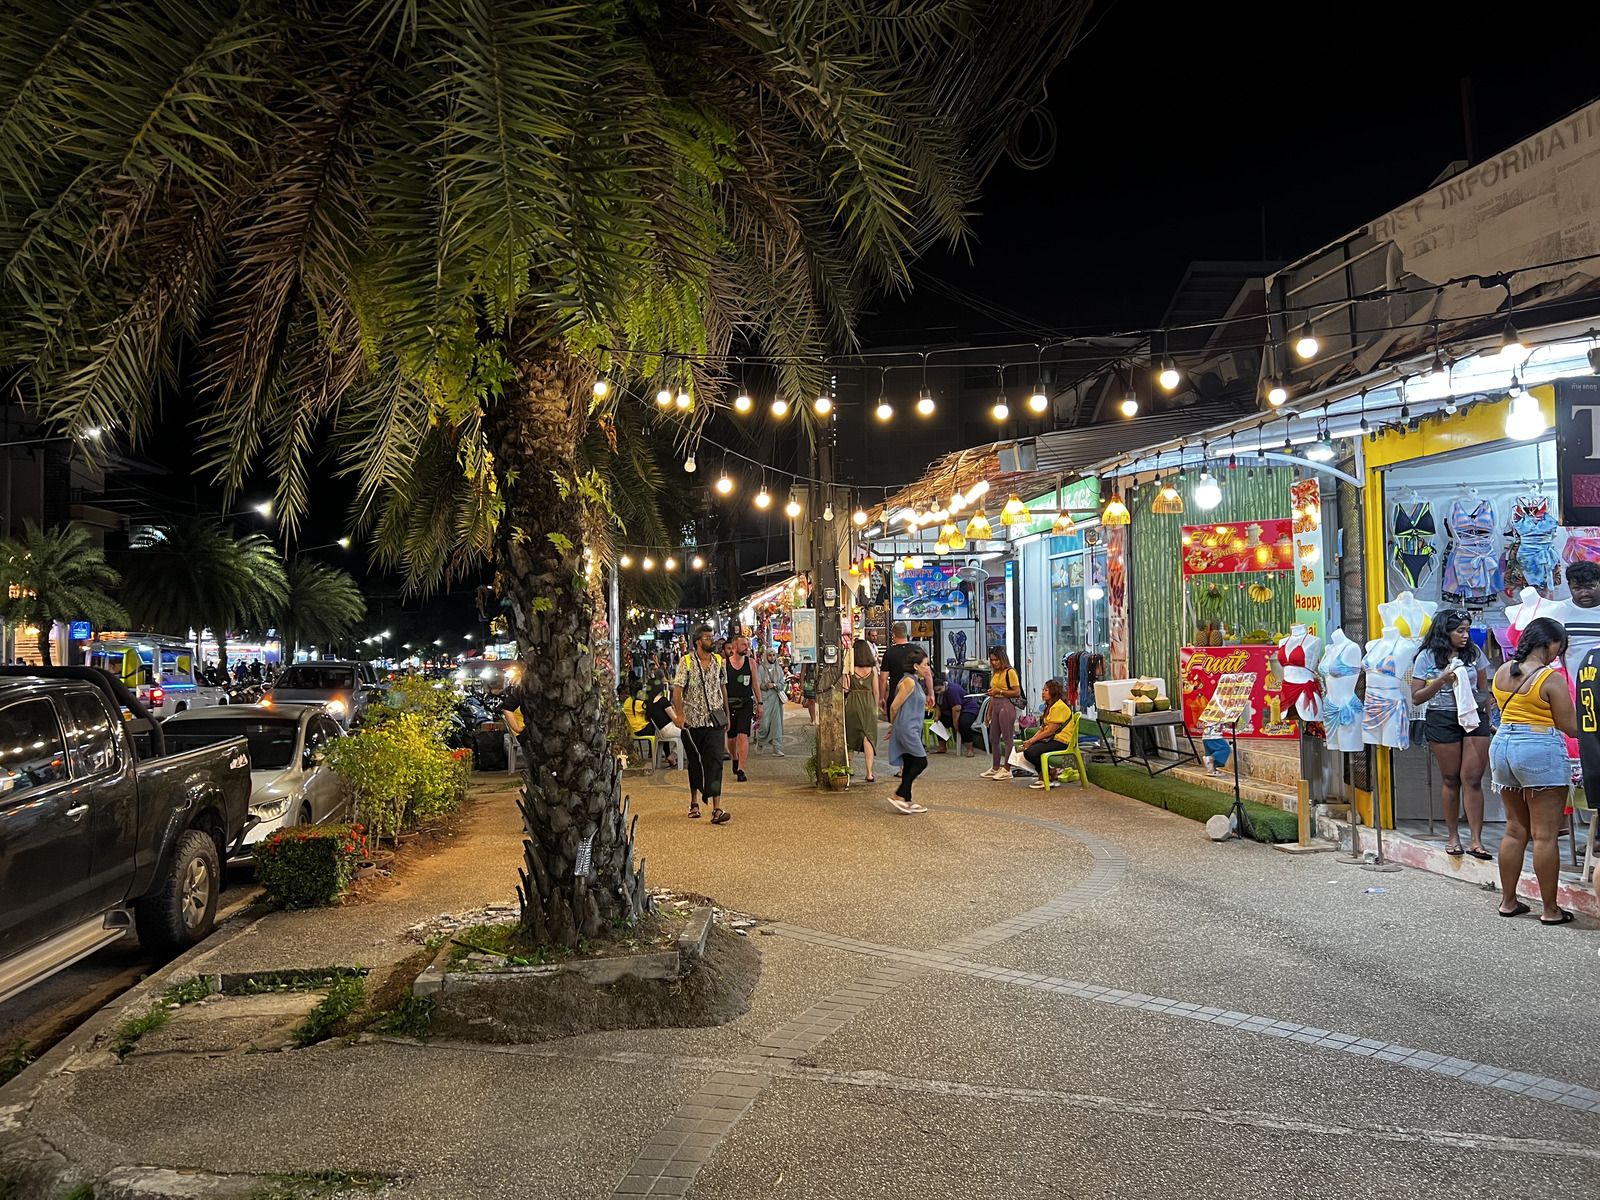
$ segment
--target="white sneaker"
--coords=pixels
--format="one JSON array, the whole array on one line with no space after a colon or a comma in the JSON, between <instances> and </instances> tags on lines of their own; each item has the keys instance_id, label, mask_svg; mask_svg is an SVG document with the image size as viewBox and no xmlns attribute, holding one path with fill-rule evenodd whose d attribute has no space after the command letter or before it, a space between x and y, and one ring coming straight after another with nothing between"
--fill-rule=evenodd
<instances>
[{"instance_id":1,"label":"white sneaker","mask_svg":"<svg viewBox=\"0 0 1600 1200\"><path fill-rule=\"evenodd\" d=\"M785 752L780 748L773 747L773 755L780 757L786 757Z\"/></svg>"},{"instance_id":2,"label":"white sneaker","mask_svg":"<svg viewBox=\"0 0 1600 1200\"><path fill-rule=\"evenodd\" d=\"M999 770L990 777L996 780L1008 780L1014 777L1009 768L1002 766Z\"/></svg>"},{"instance_id":3,"label":"white sneaker","mask_svg":"<svg viewBox=\"0 0 1600 1200\"><path fill-rule=\"evenodd\" d=\"M992 779L996 777L996 769L992 767L981 772L981 778Z\"/></svg>"}]
</instances>

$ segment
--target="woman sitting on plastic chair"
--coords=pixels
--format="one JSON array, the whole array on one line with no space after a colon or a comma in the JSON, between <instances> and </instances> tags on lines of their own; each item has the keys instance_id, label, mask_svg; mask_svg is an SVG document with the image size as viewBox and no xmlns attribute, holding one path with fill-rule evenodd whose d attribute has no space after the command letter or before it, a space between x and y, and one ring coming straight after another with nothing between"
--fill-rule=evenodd
<instances>
[{"instance_id":1,"label":"woman sitting on plastic chair","mask_svg":"<svg viewBox=\"0 0 1600 1200\"><path fill-rule=\"evenodd\" d=\"M1022 746L1023 755L1041 776L1031 787L1044 789L1042 759L1045 754L1070 748L1064 736L1058 739L1058 735L1066 735L1074 719L1074 715L1066 702L1065 686L1060 678L1051 678L1042 686L1046 710L1043 721L1037 731Z\"/></svg>"}]
</instances>

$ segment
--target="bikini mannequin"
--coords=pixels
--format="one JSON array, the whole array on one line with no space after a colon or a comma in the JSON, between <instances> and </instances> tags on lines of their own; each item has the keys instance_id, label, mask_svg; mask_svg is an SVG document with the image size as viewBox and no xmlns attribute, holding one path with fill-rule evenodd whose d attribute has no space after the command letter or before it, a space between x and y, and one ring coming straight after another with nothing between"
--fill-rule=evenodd
<instances>
[{"instance_id":1,"label":"bikini mannequin","mask_svg":"<svg viewBox=\"0 0 1600 1200\"><path fill-rule=\"evenodd\" d=\"M1362 648L1337 628L1332 631L1319 665L1325 688L1320 719L1324 725L1328 749L1346 753L1360 750L1363 745L1362 728L1363 706L1356 694L1358 678L1362 668Z\"/></svg>"},{"instance_id":2,"label":"bikini mannequin","mask_svg":"<svg viewBox=\"0 0 1600 1200\"><path fill-rule=\"evenodd\" d=\"M1293 624L1289 637L1278 644L1277 659L1283 673L1282 702L1285 708L1292 704L1296 713L1304 722L1321 720L1321 683L1316 673L1316 667L1322 654L1322 641L1310 633L1304 624Z\"/></svg>"},{"instance_id":3,"label":"bikini mannequin","mask_svg":"<svg viewBox=\"0 0 1600 1200\"><path fill-rule=\"evenodd\" d=\"M1363 662L1367 672L1367 683L1364 704L1362 735L1364 742L1402 749L1409 748L1410 692L1403 676L1415 658L1437 607L1436 602L1418 602L1411 591L1404 591L1393 601L1378 605L1383 627L1381 636L1368 642Z\"/></svg>"},{"instance_id":4,"label":"bikini mannequin","mask_svg":"<svg viewBox=\"0 0 1600 1200\"><path fill-rule=\"evenodd\" d=\"M1548 617L1565 624L1569 618L1571 607L1567 601L1553 600L1543 597L1536 588L1529 586L1522 589L1519 595L1520 603L1505 607L1504 612L1510 626L1509 634L1513 651L1523 628L1536 617Z\"/></svg>"}]
</instances>

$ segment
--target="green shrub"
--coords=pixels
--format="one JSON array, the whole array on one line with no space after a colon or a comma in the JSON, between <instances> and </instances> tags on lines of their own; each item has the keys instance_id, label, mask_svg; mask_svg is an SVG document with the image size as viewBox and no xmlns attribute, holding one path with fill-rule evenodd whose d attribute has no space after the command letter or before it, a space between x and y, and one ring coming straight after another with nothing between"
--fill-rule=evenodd
<instances>
[{"instance_id":1,"label":"green shrub","mask_svg":"<svg viewBox=\"0 0 1600 1200\"><path fill-rule=\"evenodd\" d=\"M1167 810L1196 821L1204 822L1214 815L1226 815L1232 810L1233 796L1166 776L1151 778L1144 769L1089 763L1090 781L1097 786ZM1264 842L1290 842L1298 839L1298 819L1296 814L1246 799L1242 804L1254 828L1256 840Z\"/></svg>"},{"instance_id":2,"label":"green shrub","mask_svg":"<svg viewBox=\"0 0 1600 1200\"><path fill-rule=\"evenodd\" d=\"M293 825L275 832L255 847L256 878L274 900L286 908L293 909L329 905L339 898L352 880L357 866L367 856L367 842L362 825Z\"/></svg>"},{"instance_id":3,"label":"green shrub","mask_svg":"<svg viewBox=\"0 0 1600 1200\"><path fill-rule=\"evenodd\" d=\"M29 1049L28 1043L24 1040L19 1039L7 1050L0 1054L0 1087L17 1075L35 1060L35 1056Z\"/></svg>"},{"instance_id":4,"label":"green shrub","mask_svg":"<svg viewBox=\"0 0 1600 1200\"><path fill-rule=\"evenodd\" d=\"M323 750L323 760L339 776L349 790L356 817L377 837L392 836L453 809L465 793L470 771L470 751L451 752L440 735L432 714L394 710L351 736L331 741Z\"/></svg>"},{"instance_id":5,"label":"green shrub","mask_svg":"<svg viewBox=\"0 0 1600 1200\"><path fill-rule=\"evenodd\" d=\"M126 1056L144 1035L165 1027L171 1018L168 1011L158 1000L145 1014L127 1019L118 1027L111 1049L120 1058Z\"/></svg>"}]
</instances>

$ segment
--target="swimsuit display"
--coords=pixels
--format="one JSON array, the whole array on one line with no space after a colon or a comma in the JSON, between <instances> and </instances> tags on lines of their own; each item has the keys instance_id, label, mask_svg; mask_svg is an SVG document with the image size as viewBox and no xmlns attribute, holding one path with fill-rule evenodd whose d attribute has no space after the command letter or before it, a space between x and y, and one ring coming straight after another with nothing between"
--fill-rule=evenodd
<instances>
[{"instance_id":1,"label":"swimsuit display","mask_svg":"<svg viewBox=\"0 0 1600 1200\"><path fill-rule=\"evenodd\" d=\"M1316 721L1321 719L1322 684L1314 669L1322 650L1321 640L1306 632L1304 626L1296 626L1291 632L1291 636L1278 644L1276 658L1283 671L1283 682L1280 694L1280 712L1286 718L1292 710L1303 720Z\"/></svg>"},{"instance_id":2,"label":"swimsuit display","mask_svg":"<svg viewBox=\"0 0 1600 1200\"><path fill-rule=\"evenodd\" d=\"M1326 690L1320 715L1328 748L1343 752L1353 752L1362 748L1363 702L1356 694L1356 680L1362 672L1359 647L1336 629L1323 656L1320 666L1326 681Z\"/></svg>"},{"instance_id":3,"label":"swimsuit display","mask_svg":"<svg viewBox=\"0 0 1600 1200\"><path fill-rule=\"evenodd\" d=\"M1600 527L1575 526L1567 528L1567 537L1562 553L1562 560L1569 565L1579 561L1586 561L1600 564Z\"/></svg>"},{"instance_id":4,"label":"swimsuit display","mask_svg":"<svg viewBox=\"0 0 1600 1200\"><path fill-rule=\"evenodd\" d=\"M1396 571L1409 589L1416 589L1428 575L1438 552L1433 540L1437 531L1430 503L1424 501L1410 507L1400 504L1394 505L1392 522L1393 534L1391 557Z\"/></svg>"},{"instance_id":5,"label":"swimsuit display","mask_svg":"<svg viewBox=\"0 0 1600 1200\"><path fill-rule=\"evenodd\" d=\"M1452 503L1447 520L1447 527L1452 539L1446 560L1442 582L1442 598L1449 602L1461 604L1487 601L1501 589L1501 574L1493 540L1497 521L1492 503L1486 499L1470 505L1459 499Z\"/></svg>"},{"instance_id":6,"label":"swimsuit display","mask_svg":"<svg viewBox=\"0 0 1600 1200\"><path fill-rule=\"evenodd\" d=\"M1505 589L1508 594L1514 594L1525 586L1547 589L1560 583L1560 566L1553 542L1559 527L1556 516L1549 511L1549 502L1546 498L1525 496L1518 499L1511 516L1505 564Z\"/></svg>"}]
</instances>

